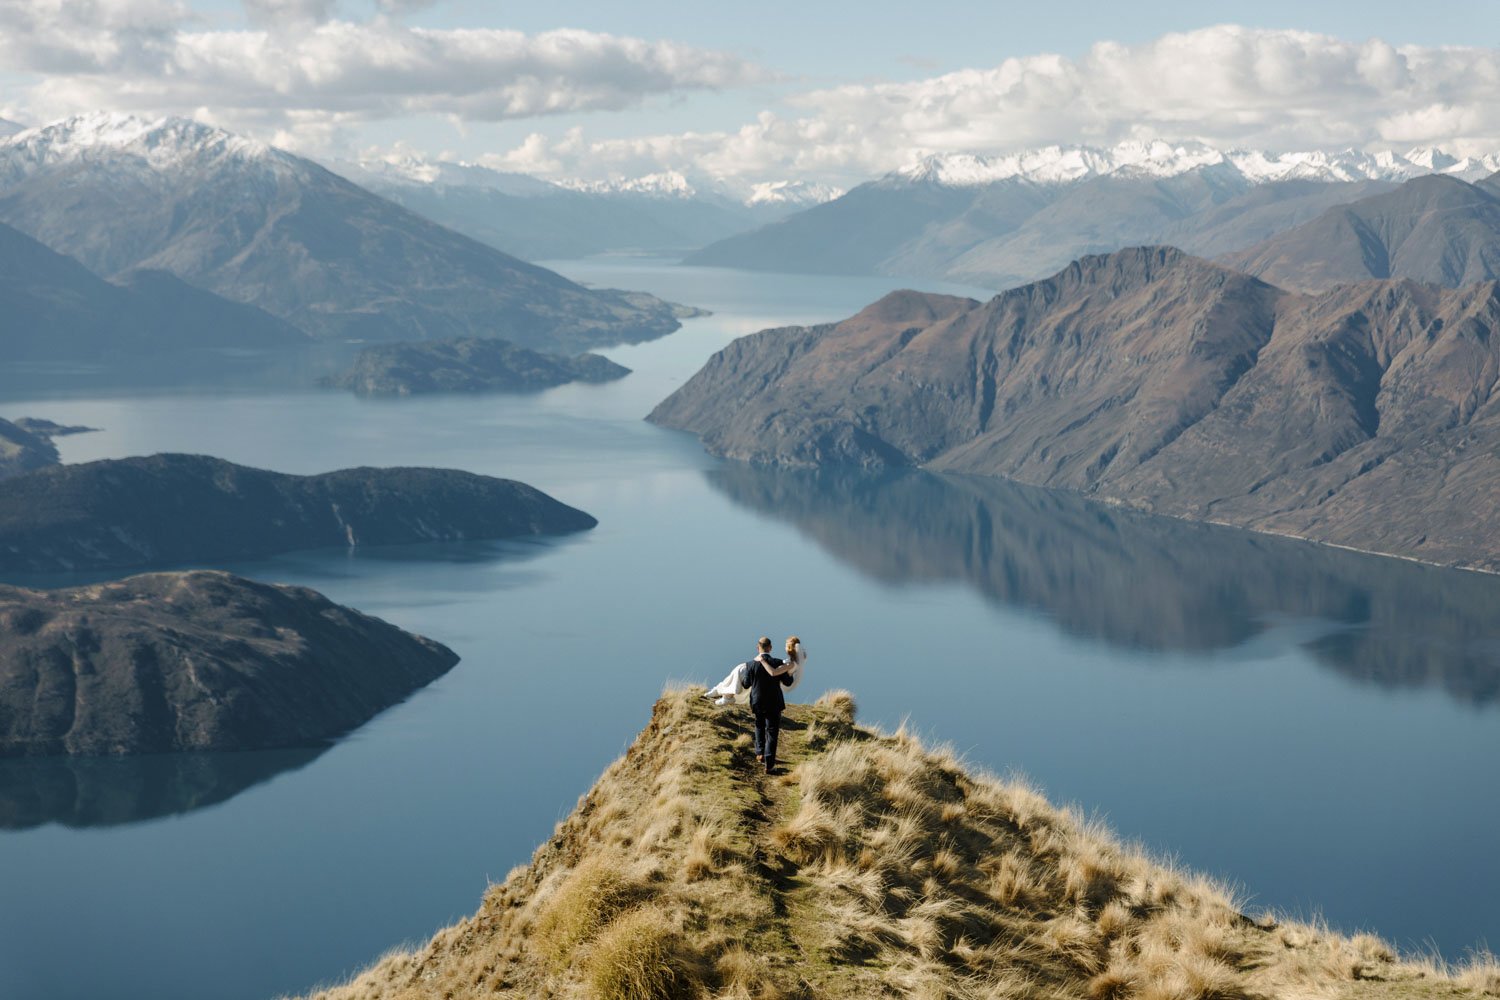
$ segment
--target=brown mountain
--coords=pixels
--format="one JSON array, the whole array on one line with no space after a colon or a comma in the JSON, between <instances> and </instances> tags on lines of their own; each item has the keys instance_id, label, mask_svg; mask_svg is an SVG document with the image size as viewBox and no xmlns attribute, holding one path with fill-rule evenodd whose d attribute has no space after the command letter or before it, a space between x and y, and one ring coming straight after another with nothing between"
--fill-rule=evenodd
<instances>
[{"instance_id":1,"label":"brown mountain","mask_svg":"<svg viewBox=\"0 0 1500 1000\"><path fill-rule=\"evenodd\" d=\"M40 591L0 588L0 755L148 753L188 750L226 750L308 745L357 726L450 669L458 658L444 646L334 603L306 588L257 583L218 572L153 574L68 590Z\"/></svg>"},{"instance_id":2,"label":"brown mountain","mask_svg":"<svg viewBox=\"0 0 1500 1000\"><path fill-rule=\"evenodd\" d=\"M1393 190L1329 209L1318 217L1249 248L1224 255L1222 262L1284 288L1317 292L1337 284L1371 279L1404 278L1450 287L1500 278L1500 190L1491 179L1474 185L1451 177L1434 175L1416 178Z\"/></svg>"},{"instance_id":3,"label":"brown mountain","mask_svg":"<svg viewBox=\"0 0 1500 1000\"><path fill-rule=\"evenodd\" d=\"M1500 403L1492 397L1500 372L1500 289L1493 282L1450 291L1401 281L1343 287L1317 297L1292 293L1169 248L1139 248L1079 260L1052 278L1003 293L987 303L898 291L836 326L768 331L735 341L653 412L651 421L700 434L709 450L727 457L784 464L917 465L1067 489L1165 514L1221 522L1450 564L1500 569L1500 543L1484 526L1500 509Z\"/></svg>"}]
</instances>

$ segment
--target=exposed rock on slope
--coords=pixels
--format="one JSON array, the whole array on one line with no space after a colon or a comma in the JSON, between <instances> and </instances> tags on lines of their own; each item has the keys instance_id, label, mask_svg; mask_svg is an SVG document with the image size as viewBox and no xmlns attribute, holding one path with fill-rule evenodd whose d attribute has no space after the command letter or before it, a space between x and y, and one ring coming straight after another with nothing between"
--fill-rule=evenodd
<instances>
[{"instance_id":1,"label":"exposed rock on slope","mask_svg":"<svg viewBox=\"0 0 1500 1000\"><path fill-rule=\"evenodd\" d=\"M666 694L641 735L530 860L488 891L478 911L413 951L392 955L349 983L317 994L319 1000L414 1000L418 998L539 997L653 1000L680 997L961 997L1030 998L1265 997L1396 998L1409 986L1451 992L1457 985L1399 961L1385 944L1366 934L1352 940L1307 926L1250 920L1209 880L1157 863L1023 785L966 772L950 754L927 750L906 734L891 736L855 726L847 694L788 709L783 734L791 774L776 780L756 772L745 713L712 709L696 690ZM1481 986L1493 970L1481 964L1468 974Z\"/></svg>"},{"instance_id":2,"label":"exposed rock on slope","mask_svg":"<svg viewBox=\"0 0 1500 1000\"><path fill-rule=\"evenodd\" d=\"M650 415L656 423L696 432L713 453L751 461L798 464L921 465L1082 492L1165 514L1222 522L1447 564L1500 569L1500 543L1486 527L1500 512L1500 401L1494 393L1500 373L1500 289L1492 282L1450 292L1408 282L1367 283L1308 298L1166 248L1139 248L1080 260L1051 279L1005 292L986 303L902 291L836 326L763 332L732 343Z\"/></svg>"},{"instance_id":3,"label":"exposed rock on slope","mask_svg":"<svg viewBox=\"0 0 1500 1000\"><path fill-rule=\"evenodd\" d=\"M239 466L211 457L168 454L53 467L0 483L0 570L37 572L221 561L310 548L501 538L577 531L594 527L595 519L523 483L451 470L415 468L357 468L311 476L296 476Z\"/></svg>"},{"instance_id":4,"label":"exposed rock on slope","mask_svg":"<svg viewBox=\"0 0 1500 1000\"><path fill-rule=\"evenodd\" d=\"M441 645L339 605L306 588L254 583L221 572L155 574L70 590L36 591L0 586L0 755L105 754L244 749L302 745L332 737L360 724L450 669L458 657Z\"/></svg>"},{"instance_id":5,"label":"exposed rock on slope","mask_svg":"<svg viewBox=\"0 0 1500 1000\"><path fill-rule=\"evenodd\" d=\"M529 391L545 389L577 381L596 383L623 378L630 370L599 355L586 353L571 357L541 353L499 339L471 338L441 341L379 345L363 349L348 372L321 381L328 387L349 389L360 395L407 395L438 392Z\"/></svg>"},{"instance_id":6,"label":"exposed rock on slope","mask_svg":"<svg viewBox=\"0 0 1500 1000\"><path fill-rule=\"evenodd\" d=\"M1318 217L1259 244L1225 256L1222 262L1290 290L1317 292L1341 283L1400 277L1452 288L1500 278L1500 192L1484 185L1469 184L1455 178L1434 176L1413 179L1396 190L1330 209Z\"/></svg>"},{"instance_id":7,"label":"exposed rock on slope","mask_svg":"<svg viewBox=\"0 0 1500 1000\"><path fill-rule=\"evenodd\" d=\"M465 336L503 336L524 344L569 351L660 336L679 326L671 305L647 296L584 288L546 269L525 263L401 208L302 158L184 119L147 120L100 113L64 121L0 141L0 219L108 277L143 268L166 271L228 299L261 307L314 336L412 340Z\"/></svg>"}]
</instances>

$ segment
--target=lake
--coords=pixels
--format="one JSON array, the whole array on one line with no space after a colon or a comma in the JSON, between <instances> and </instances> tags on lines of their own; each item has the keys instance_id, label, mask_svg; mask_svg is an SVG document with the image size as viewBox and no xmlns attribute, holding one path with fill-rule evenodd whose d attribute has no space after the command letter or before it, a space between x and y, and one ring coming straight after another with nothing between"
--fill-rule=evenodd
<instances>
[{"instance_id":1,"label":"lake","mask_svg":"<svg viewBox=\"0 0 1500 1000\"><path fill-rule=\"evenodd\" d=\"M562 540L303 553L226 568L261 579L299 583L452 646L464 659L449 674L329 748L128 759L0 761L0 996L8 998L267 998L336 980L474 910L486 886L523 862L641 727L665 683L715 681L763 635L800 634L811 654L804 696L835 686L855 692L863 722L910 726L991 771L1026 773L1055 800L1076 802L1129 838L1241 886L1249 905L1379 932L1409 950L1436 944L1449 958L1499 938L1500 788L1500 579L1127 513L1057 494L967 477L764 471L711 460L692 438L648 425L640 418L730 339L768 326L841 319L896 285L892 280L745 274L624 259L552 264L579 281L638 289L714 310L663 341L607 352L635 373L609 386L568 386L538 395L367 400L256 377L194 388L55 390L11 378L0 411L103 428L59 441L66 461L184 450L299 474L358 465L433 464L522 479L600 518L597 530Z\"/></svg>"}]
</instances>

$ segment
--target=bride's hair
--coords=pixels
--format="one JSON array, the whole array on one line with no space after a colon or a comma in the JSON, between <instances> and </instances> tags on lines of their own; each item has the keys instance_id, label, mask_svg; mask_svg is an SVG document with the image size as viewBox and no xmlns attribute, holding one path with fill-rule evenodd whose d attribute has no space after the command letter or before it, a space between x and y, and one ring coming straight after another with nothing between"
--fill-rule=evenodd
<instances>
[{"instance_id":1,"label":"bride's hair","mask_svg":"<svg viewBox=\"0 0 1500 1000\"><path fill-rule=\"evenodd\" d=\"M795 661L799 658L798 654L800 647L800 639L796 636L790 636L786 641L785 647L788 659Z\"/></svg>"}]
</instances>

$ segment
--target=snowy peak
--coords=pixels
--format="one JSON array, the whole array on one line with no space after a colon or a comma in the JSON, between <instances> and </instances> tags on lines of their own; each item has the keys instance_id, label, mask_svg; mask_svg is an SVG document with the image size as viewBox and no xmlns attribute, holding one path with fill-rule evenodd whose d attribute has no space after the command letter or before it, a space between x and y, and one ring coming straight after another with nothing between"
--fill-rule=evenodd
<instances>
[{"instance_id":1,"label":"snowy peak","mask_svg":"<svg viewBox=\"0 0 1500 1000\"><path fill-rule=\"evenodd\" d=\"M1103 176L1167 178L1209 169L1237 175L1248 185L1288 180L1343 181L1372 180L1402 181L1425 174L1441 173L1473 181L1500 170L1500 153L1478 158L1458 158L1438 148L1422 147L1403 154L1391 152L1368 153L1356 150L1273 153L1244 150L1221 151L1202 144L1176 144L1153 141L1124 143L1108 148L1084 146L1051 146L1004 155L942 154L929 156L887 175L884 182L894 184L926 183L950 187L973 187L1013 180L1041 185L1061 185Z\"/></svg>"},{"instance_id":2,"label":"snowy peak","mask_svg":"<svg viewBox=\"0 0 1500 1000\"><path fill-rule=\"evenodd\" d=\"M133 161L161 174L208 164L239 163L288 168L298 162L294 156L264 144L193 120L176 117L148 118L127 114L101 112L73 117L37 128L23 130L0 141L0 161L13 172L80 163Z\"/></svg>"},{"instance_id":3,"label":"snowy peak","mask_svg":"<svg viewBox=\"0 0 1500 1000\"><path fill-rule=\"evenodd\" d=\"M744 200L747 206L767 206L809 207L835 199L844 193L843 189L826 184L813 182L785 180L753 184L748 195Z\"/></svg>"},{"instance_id":4,"label":"snowy peak","mask_svg":"<svg viewBox=\"0 0 1500 1000\"><path fill-rule=\"evenodd\" d=\"M605 181L589 181L573 180L561 181L562 186L578 191L593 194L618 194L643 196L667 199L693 199L699 196L697 188L681 173L674 171L665 171L628 179Z\"/></svg>"},{"instance_id":5,"label":"snowy peak","mask_svg":"<svg viewBox=\"0 0 1500 1000\"><path fill-rule=\"evenodd\" d=\"M330 165L332 169L360 183L369 182L388 185L479 188L507 195L527 197L558 193L558 186L526 174L498 170L485 166L458 160L430 159L404 149L384 153L372 151L351 162L336 162Z\"/></svg>"},{"instance_id":6,"label":"snowy peak","mask_svg":"<svg viewBox=\"0 0 1500 1000\"><path fill-rule=\"evenodd\" d=\"M16 134L25 130L25 126L0 117L0 139Z\"/></svg>"}]
</instances>

